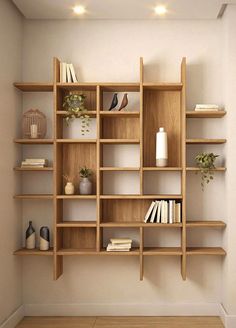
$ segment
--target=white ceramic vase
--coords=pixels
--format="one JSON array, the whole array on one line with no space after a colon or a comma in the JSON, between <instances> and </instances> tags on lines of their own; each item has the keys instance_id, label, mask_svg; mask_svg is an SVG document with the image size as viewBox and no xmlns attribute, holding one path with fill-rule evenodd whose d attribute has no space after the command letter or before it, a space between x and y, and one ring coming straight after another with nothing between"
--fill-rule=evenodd
<instances>
[{"instance_id":1,"label":"white ceramic vase","mask_svg":"<svg viewBox=\"0 0 236 328\"><path fill-rule=\"evenodd\" d=\"M164 129L163 127L160 127L158 132L156 134L156 166L159 167L163 167L167 166L168 162L168 149L167 134Z\"/></svg>"}]
</instances>

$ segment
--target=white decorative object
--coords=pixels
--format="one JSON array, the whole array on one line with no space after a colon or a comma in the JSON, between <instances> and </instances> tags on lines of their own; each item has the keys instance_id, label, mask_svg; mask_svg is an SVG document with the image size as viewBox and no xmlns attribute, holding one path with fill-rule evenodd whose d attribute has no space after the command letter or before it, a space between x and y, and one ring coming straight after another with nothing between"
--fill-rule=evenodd
<instances>
[{"instance_id":1,"label":"white decorative object","mask_svg":"<svg viewBox=\"0 0 236 328\"><path fill-rule=\"evenodd\" d=\"M49 250L50 246L50 235L49 228L45 226L43 226L42 228L41 226L40 233L40 244L39 248L41 251L45 251Z\"/></svg>"},{"instance_id":2,"label":"white decorative object","mask_svg":"<svg viewBox=\"0 0 236 328\"><path fill-rule=\"evenodd\" d=\"M68 195L73 195L75 190L75 188L72 182L67 182L65 188L65 194Z\"/></svg>"},{"instance_id":3,"label":"white decorative object","mask_svg":"<svg viewBox=\"0 0 236 328\"><path fill-rule=\"evenodd\" d=\"M26 231L26 236L25 245L26 249L34 249L36 246L36 240L35 231L32 225L32 221L29 221L29 225Z\"/></svg>"},{"instance_id":4,"label":"white decorative object","mask_svg":"<svg viewBox=\"0 0 236 328\"><path fill-rule=\"evenodd\" d=\"M92 182L88 179L90 178L84 177L83 179L82 177L79 185L80 194L83 195L87 195L92 194Z\"/></svg>"},{"instance_id":5,"label":"white decorative object","mask_svg":"<svg viewBox=\"0 0 236 328\"><path fill-rule=\"evenodd\" d=\"M31 138L38 138L38 129L37 124L31 124L30 129L30 134Z\"/></svg>"},{"instance_id":6,"label":"white decorative object","mask_svg":"<svg viewBox=\"0 0 236 328\"><path fill-rule=\"evenodd\" d=\"M156 134L156 166L159 167L163 167L167 166L168 162L168 149L167 134L164 129L163 127L160 127L158 132Z\"/></svg>"}]
</instances>

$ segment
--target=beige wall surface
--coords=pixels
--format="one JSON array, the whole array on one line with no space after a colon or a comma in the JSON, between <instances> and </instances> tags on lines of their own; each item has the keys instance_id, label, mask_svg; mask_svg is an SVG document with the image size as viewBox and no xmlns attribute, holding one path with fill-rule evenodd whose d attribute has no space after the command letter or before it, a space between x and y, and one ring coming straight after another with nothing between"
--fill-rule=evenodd
<instances>
[{"instance_id":1,"label":"beige wall surface","mask_svg":"<svg viewBox=\"0 0 236 328\"><path fill-rule=\"evenodd\" d=\"M21 112L21 98L17 91L14 90L12 83L17 80L21 80L22 56L22 43L23 21L22 17L11 2L7 0L0 0L0 63L1 67L0 72L0 147L1 151L0 170L0 196L1 200L0 211L0 223L1 221L0 233L0 324L16 310L22 303L22 268L21 261L12 255L13 251L20 245L21 219L21 206L13 200L13 196L20 186L20 181L12 170L19 156L19 149L13 143L13 139L19 131Z\"/></svg>"},{"instance_id":2,"label":"beige wall surface","mask_svg":"<svg viewBox=\"0 0 236 328\"><path fill-rule=\"evenodd\" d=\"M139 81L139 57L144 56L145 72L145 81L179 81L179 72L181 57L187 56L187 77L188 89L187 103L189 110L197 103L216 103L224 106L223 80L223 51L222 47L223 31L222 21L81 21L77 20L59 21L29 21L24 22L23 71L24 80L45 81L52 81L52 57L56 56L63 61L73 62L80 81ZM139 281L139 273L138 260L134 258L117 257L113 258L72 257L64 259L64 275L56 282L52 281L52 260L43 258L24 258L23 271L23 284L24 304L88 304L103 304L106 312L105 304L147 304L220 303L222 299L222 259L215 257L197 257L188 259L188 278L186 282L182 281L180 273L180 262L178 258L168 257L150 257L145 260L145 275L143 283ZM202 194L198 175L188 173L188 219L225 219L225 188L224 175L216 174L214 182ZM225 119L221 120L197 120L189 122L188 136L225 137ZM198 230L189 233L188 246L222 246L222 232L216 229ZM179 231L168 231L147 231L144 242L148 245L174 246L180 244ZM25 201L23 211L24 232L30 214L38 230L42 222L50 225L52 220L50 204L48 204L48 212L32 211L31 203ZM188 159L190 163L196 152L204 149L212 150L222 155L218 163L223 163L225 158L225 146L208 147L188 146ZM50 118L52 112L51 99L45 99L44 103L40 103L40 107ZM31 187L26 178L23 187L27 190L43 189L45 185L39 181ZM37 101L29 95L24 95L23 110L27 109ZM104 235L106 241L116 233L106 228ZM127 176L126 182L127 186L132 182ZM128 231L135 238L135 231ZM43 204L32 204L37 208ZM127 187L123 184L124 192Z\"/></svg>"}]
</instances>

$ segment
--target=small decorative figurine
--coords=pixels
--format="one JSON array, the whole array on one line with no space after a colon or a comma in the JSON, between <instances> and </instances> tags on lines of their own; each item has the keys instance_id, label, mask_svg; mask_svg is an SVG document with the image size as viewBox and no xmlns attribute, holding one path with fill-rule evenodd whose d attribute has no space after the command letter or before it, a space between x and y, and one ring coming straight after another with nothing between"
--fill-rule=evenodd
<instances>
[{"instance_id":1,"label":"small decorative figurine","mask_svg":"<svg viewBox=\"0 0 236 328\"><path fill-rule=\"evenodd\" d=\"M118 99L117 94L116 92L113 96L113 97L109 110L110 111L116 107L118 103Z\"/></svg>"},{"instance_id":2,"label":"small decorative figurine","mask_svg":"<svg viewBox=\"0 0 236 328\"><path fill-rule=\"evenodd\" d=\"M121 104L119 108L119 112L120 111L125 108L128 104L128 97L127 93L125 93L122 100Z\"/></svg>"},{"instance_id":3,"label":"small decorative figurine","mask_svg":"<svg viewBox=\"0 0 236 328\"><path fill-rule=\"evenodd\" d=\"M68 195L73 195L75 192L75 188L73 182L74 178L71 178L67 175L63 175L63 176L66 181L65 190L65 194Z\"/></svg>"}]
</instances>

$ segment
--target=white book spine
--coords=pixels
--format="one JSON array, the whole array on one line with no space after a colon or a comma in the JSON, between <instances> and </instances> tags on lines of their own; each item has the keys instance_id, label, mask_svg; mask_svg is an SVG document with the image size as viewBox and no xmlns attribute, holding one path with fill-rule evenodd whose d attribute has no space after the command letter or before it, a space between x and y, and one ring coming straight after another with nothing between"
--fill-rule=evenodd
<instances>
[{"instance_id":1,"label":"white book spine","mask_svg":"<svg viewBox=\"0 0 236 328\"><path fill-rule=\"evenodd\" d=\"M69 64L70 74L71 72L72 81L73 83L77 83L78 82L75 72L73 64Z\"/></svg>"},{"instance_id":2,"label":"white book spine","mask_svg":"<svg viewBox=\"0 0 236 328\"><path fill-rule=\"evenodd\" d=\"M169 203L169 223L171 224L175 222L175 200L170 200Z\"/></svg>"},{"instance_id":3,"label":"white book spine","mask_svg":"<svg viewBox=\"0 0 236 328\"><path fill-rule=\"evenodd\" d=\"M66 75L67 75L66 72L66 67L67 65L64 61L62 64L62 74L61 78L62 76L61 83L66 83L67 82Z\"/></svg>"},{"instance_id":4,"label":"white book spine","mask_svg":"<svg viewBox=\"0 0 236 328\"><path fill-rule=\"evenodd\" d=\"M66 72L67 82L70 83L72 82L71 77L70 69L69 64L66 64Z\"/></svg>"},{"instance_id":5,"label":"white book spine","mask_svg":"<svg viewBox=\"0 0 236 328\"><path fill-rule=\"evenodd\" d=\"M153 208L152 214L150 219L150 223L154 223L157 209L158 203L158 201L155 201L155 204Z\"/></svg>"},{"instance_id":6,"label":"white book spine","mask_svg":"<svg viewBox=\"0 0 236 328\"><path fill-rule=\"evenodd\" d=\"M154 202L153 200L145 216L144 220L145 224L148 220L150 216L152 211L155 204L155 200Z\"/></svg>"},{"instance_id":7,"label":"white book spine","mask_svg":"<svg viewBox=\"0 0 236 328\"><path fill-rule=\"evenodd\" d=\"M175 206L175 222L177 223L181 223L181 203L176 203Z\"/></svg>"},{"instance_id":8,"label":"white book spine","mask_svg":"<svg viewBox=\"0 0 236 328\"><path fill-rule=\"evenodd\" d=\"M157 217L156 222L159 223L161 222L161 213L162 201L163 200L159 201L157 212Z\"/></svg>"}]
</instances>

